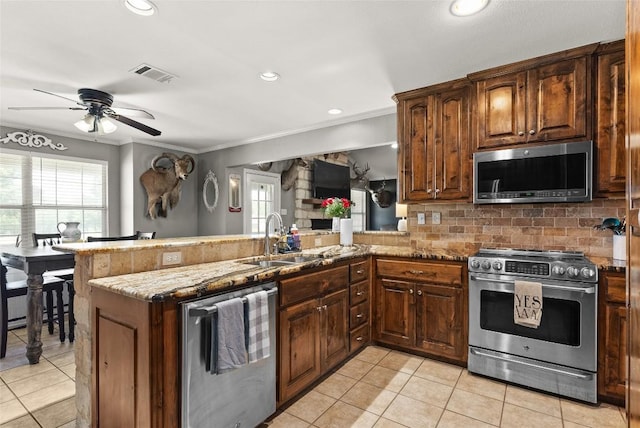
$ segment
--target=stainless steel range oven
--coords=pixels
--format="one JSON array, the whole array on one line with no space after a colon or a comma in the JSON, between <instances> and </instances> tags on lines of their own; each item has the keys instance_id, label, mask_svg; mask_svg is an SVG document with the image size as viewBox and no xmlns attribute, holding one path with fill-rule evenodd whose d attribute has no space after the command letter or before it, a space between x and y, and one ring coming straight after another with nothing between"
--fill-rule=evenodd
<instances>
[{"instance_id":1,"label":"stainless steel range oven","mask_svg":"<svg viewBox=\"0 0 640 428\"><path fill-rule=\"evenodd\" d=\"M593 403L597 402L597 269L582 253L569 252L498 249L482 249L468 260L469 282L469 342L468 371ZM517 324L514 320L514 289L516 281L535 282L541 284L542 302L542 314L538 328Z\"/></svg>"}]
</instances>

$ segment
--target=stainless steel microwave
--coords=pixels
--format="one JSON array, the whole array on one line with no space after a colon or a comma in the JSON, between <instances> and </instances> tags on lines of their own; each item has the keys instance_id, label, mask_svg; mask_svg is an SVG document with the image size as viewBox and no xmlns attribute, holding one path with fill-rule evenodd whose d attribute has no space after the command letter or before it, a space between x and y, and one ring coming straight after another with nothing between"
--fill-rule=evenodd
<instances>
[{"instance_id":1,"label":"stainless steel microwave","mask_svg":"<svg viewBox=\"0 0 640 428\"><path fill-rule=\"evenodd\" d=\"M575 142L551 144L542 146L478 152L473 154L473 202L477 204L512 203L573 202L591 201L592 197L593 141Z\"/></svg>"}]
</instances>

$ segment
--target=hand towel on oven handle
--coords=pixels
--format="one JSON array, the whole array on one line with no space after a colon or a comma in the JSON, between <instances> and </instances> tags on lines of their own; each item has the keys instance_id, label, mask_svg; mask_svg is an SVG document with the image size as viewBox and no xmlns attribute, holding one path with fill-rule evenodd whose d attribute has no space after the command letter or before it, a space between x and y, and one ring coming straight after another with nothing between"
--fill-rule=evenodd
<instances>
[{"instance_id":1,"label":"hand towel on oven handle","mask_svg":"<svg viewBox=\"0 0 640 428\"><path fill-rule=\"evenodd\" d=\"M220 373L241 367L247 364L247 356L245 338L244 305L241 298L235 298L216 303L217 311L216 328L212 328L212 333L218 337L212 338L212 342L216 344L216 353L212 355L212 359L216 359L215 371L211 370L212 373Z\"/></svg>"},{"instance_id":2,"label":"hand towel on oven handle","mask_svg":"<svg viewBox=\"0 0 640 428\"><path fill-rule=\"evenodd\" d=\"M267 291L259 291L246 296L247 302L245 309L246 347L248 352L248 362L253 363L270 356L269 315L268 296Z\"/></svg>"},{"instance_id":3,"label":"hand towel on oven handle","mask_svg":"<svg viewBox=\"0 0 640 428\"><path fill-rule=\"evenodd\" d=\"M514 287L514 323L520 325L531 328L537 328L540 324L542 313L543 300L542 295L542 284L538 282L520 281L516 279Z\"/></svg>"}]
</instances>

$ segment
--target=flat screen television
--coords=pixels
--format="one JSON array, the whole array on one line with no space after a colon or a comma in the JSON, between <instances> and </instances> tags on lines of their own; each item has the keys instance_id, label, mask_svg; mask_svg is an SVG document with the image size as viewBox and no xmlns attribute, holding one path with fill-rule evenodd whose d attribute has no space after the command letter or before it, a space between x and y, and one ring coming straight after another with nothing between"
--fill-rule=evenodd
<instances>
[{"instance_id":1,"label":"flat screen television","mask_svg":"<svg viewBox=\"0 0 640 428\"><path fill-rule=\"evenodd\" d=\"M314 160L313 173L313 194L314 198L324 199L331 197L337 197L350 199L350 167L344 166L318 160Z\"/></svg>"}]
</instances>

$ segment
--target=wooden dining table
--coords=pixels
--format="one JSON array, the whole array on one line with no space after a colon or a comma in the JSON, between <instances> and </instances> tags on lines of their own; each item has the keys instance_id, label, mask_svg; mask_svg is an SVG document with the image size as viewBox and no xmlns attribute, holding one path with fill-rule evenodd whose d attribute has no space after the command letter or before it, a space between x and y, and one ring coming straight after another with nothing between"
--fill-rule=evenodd
<instances>
[{"instance_id":1,"label":"wooden dining table","mask_svg":"<svg viewBox=\"0 0 640 428\"><path fill-rule=\"evenodd\" d=\"M24 271L27 275L27 289L26 309L27 337L26 356L30 364L38 364L42 352L41 334L43 319L43 272L73 268L75 264L74 254L55 250L48 246L34 247L0 246L0 256L4 265Z\"/></svg>"}]
</instances>

